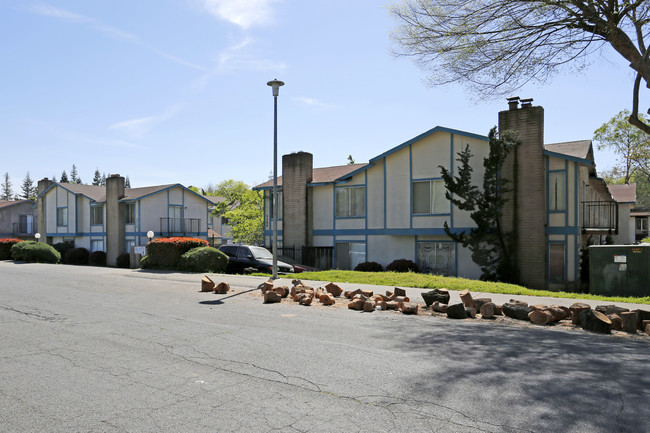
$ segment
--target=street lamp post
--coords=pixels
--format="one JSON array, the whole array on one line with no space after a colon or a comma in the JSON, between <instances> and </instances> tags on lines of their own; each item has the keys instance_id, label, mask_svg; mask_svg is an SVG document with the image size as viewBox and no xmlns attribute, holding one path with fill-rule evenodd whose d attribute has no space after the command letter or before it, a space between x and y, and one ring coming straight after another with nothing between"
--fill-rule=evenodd
<instances>
[{"instance_id":1,"label":"street lamp post","mask_svg":"<svg viewBox=\"0 0 650 433\"><path fill-rule=\"evenodd\" d=\"M151 242L154 236L154 232L153 231L149 231L148 230L147 235L149 242Z\"/></svg>"},{"instance_id":2,"label":"street lamp post","mask_svg":"<svg viewBox=\"0 0 650 433\"><path fill-rule=\"evenodd\" d=\"M277 262L277 228L278 214L277 197L278 193L277 188L277 98L279 94L279 87L283 86L284 82L275 79L268 82L267 85L272 87L272 92L274 99L274 150L273 173L273 191L272 195L273 211L272 220L273 238L272 242L273 266L272 278L277 280L277 273L278 269Z\"/></svg>"},{"instance_id":3,"label":"street lamp post","mask_svg":"<svg viewBox=\"0 0 650 433\"><path fill-rule=\"evenodd\" d=\"M37 242L41 242L40 241L41 234L39 233L35 233L35 235L34 235Z\"/></svg>"}]
</instances>

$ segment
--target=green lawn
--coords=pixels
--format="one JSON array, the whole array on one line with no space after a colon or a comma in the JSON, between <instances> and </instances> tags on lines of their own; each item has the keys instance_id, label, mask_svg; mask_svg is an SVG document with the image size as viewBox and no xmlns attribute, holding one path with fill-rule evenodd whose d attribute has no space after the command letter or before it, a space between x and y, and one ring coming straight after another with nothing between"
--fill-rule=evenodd
<instances>
[{"instance_id":1,"label":"green lawn","mask_svg":"<svg viewBox=\"0 0 650 433\"><path fill-rule=\"evenodd\" d=\"M375 272L365 272L333 270L329 271L297 273L294 277L304 280L326 281L390 286L425 288L446 288L450 290L462 290L466 289L489 293L537 296L578 299L596 300L606 302L623 302L643 304L650 304L650 296L641 298L635 297L610 297L579 293L561 292L529 289L521 286L511 284L487 282L483 281L415 273Z\"/></svg>"}]
</instances>

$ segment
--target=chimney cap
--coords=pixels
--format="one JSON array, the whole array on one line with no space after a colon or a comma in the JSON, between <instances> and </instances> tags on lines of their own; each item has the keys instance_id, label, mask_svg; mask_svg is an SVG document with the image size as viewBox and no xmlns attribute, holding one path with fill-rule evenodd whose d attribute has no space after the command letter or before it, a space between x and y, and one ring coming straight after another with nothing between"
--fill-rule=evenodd
<instances>
[{"instance_id":1,"label":"chimney cap","mask_svg":"<svg viewBox=\"0 0 650 433\"><path fill-rule=\"evenodd\" d=\"M120 174L111 174L110 177L111 178L121 177Z\"/></svg>"},{"instance_id":2,"label":"chimney cap","mask_svg":"<svg viewBox=\"0 0 650 433\"><path fill-rule=\"evenodd\" d=\"M509 102L513 101L517 101L521 98L519 96L516 96L512 97L506 98Z\"/></svg>"},{"instance_id":3,"label":"chimney cap","mask_svg":"<svg viewBox=\"0 0 650 433\"><path fill-rule=\"evenodd\" d=\"M525 99L521 99L522 108L528 108L532 106L533 98L529 98Z\"/></svg>"}]
</instances>

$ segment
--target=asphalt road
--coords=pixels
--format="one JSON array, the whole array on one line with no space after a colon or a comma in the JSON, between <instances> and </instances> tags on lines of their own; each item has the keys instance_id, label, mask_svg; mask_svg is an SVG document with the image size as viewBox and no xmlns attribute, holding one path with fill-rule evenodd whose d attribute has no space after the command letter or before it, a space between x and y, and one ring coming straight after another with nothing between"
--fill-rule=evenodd
<instances>
[{"instance_id":1,"label":"asphalt road","mask_svg":"<svg viewBox=\"0 0 650 433\"><path fill-rule=\"evenodd\" d=\"M0 432L9 432L420 432L650 432L650 339L609 336L558 329L509 326L476 320L455 321L427 316L412 317L390 312L361 313L338 307L304 307L291 303L263 305L258 292L252 291L263 279L252 277L215 277L230 281L233 291L225 296L199 292L201 275L55 265L0 263Z\"/></svg>"}]
</instances>

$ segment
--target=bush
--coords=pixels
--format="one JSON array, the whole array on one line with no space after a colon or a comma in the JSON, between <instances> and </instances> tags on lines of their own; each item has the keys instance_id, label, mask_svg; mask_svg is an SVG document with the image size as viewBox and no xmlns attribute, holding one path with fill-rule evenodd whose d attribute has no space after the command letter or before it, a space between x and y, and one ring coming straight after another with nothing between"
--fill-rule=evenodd
<instances>
[{"instance_id":1,"label":"bush","mask_svg":"<svg viewBox=\"0 0 650 433\"><path fill-rule=\"evenodd\" d=\"M395 272L418 272L418 268L416 264L412 261L407 259L397 259L392 262L386 266L386 271Z\"/></svg>"},{"instance_id":2,"label":"bush","mask_svg":"<svg viewBox=\"0 0 650 433\"><path fill-rule=\"evenodd\" d=\"M116 266L119 268L130 268L130 254L128 253L123 253L119 255L118 256L116 260Z\"/></svg>"},{"instance_id":3,"label":"bush","mask_svg":"<svg viewBox=\"0 0 650 433\"><path fill-rule=\"evenodd\" d=\"M106 253L102 251L96 251L92 253L91 253L89 257L89 264L92 266L106 266Z\"/></svg>"},{"instance_id":4,"label":"bush","mask_svg":"<svg viewBox=\"0 0 650 433\"><path fill-rule=\"evenodd\" d=\"M23 242L23 240L15 238L7 238L5 239L0 239L0 260L7 260L11 259L11 250L12 246L20 242Z\"/></svg>"},{"instance_id":5,"label":"bush","mask_svg":"<svg viewBox=\"0 0 650 433\"><path fill-rule=\"evenodd\" d=\"M647 238L643 238L641 241L641 243L650 243L650 237L645 237Z\"/></svg>"},{"instance_id":6,"label":"bush","mask_svg":"<svg viewBox=\"0 0 650 433\"><path fill-rule=\"evenodd\" d=\"M89 251L84 248L72 248L65 253L63 257L66 264L75 265L87 265L89 261Z\"/></svg>"},{"instance_id":7,"label":"bush","mask_svg":"<svg viewBox=\"0 0 650 433\"><path fill-rule=\"evenodd\" d=\"M227 255L215 248L207 246L195 248L182 255L177 266L180 270L192 272L210 272L221 273L225 272L228 261Z\"/></svg>"},{"instance_id":8,"label":"bush","mask_svg":"<svg viewBox=\"0 0 650 433\"><path fill-rule=\"evenodd\" d=\"M61 242L53 245L53 248L60 253L61 259L61 263L65 264L66 263L65 256L68 251L74 248L74 243L72 242Z\"/></svg>"},{"instance_id":9,"label":"bush","mask_svg":"<svg viewBox=\"0 0 650 433\"><path fill-rule=\"evenodd\" d=\"M52 263L56 263L60 260L61 256L58 251L48 244L34 241L26 241L14 244L11 249L11 255L13 260L29 262Z\"/></svg>"},{"instance_id":10,"label":"bush","mask_svg":"<svg viewBox=\"0 0 650 433\"><path fill-rule=\"evenodd\" d=\"M142 268L161 269L173 269L177 266L181 256L185 253L194 248L208 246L208 241L194 238L173 237L171 238L160 238L152 241L147 245L146 250L148 260L141 261Z\"/></svg>"},{"instance_id":11,"label":"bush","mask_svg":"<svg viewBox=\"0 0 650 433\"><path fill-rule=\"evenodd\" d=\"M354 269L354 271L369 272L382 272L384 267L380 264L376 262L362 262L364 263L359 263Z\"/></svg>"}]
</instances>

